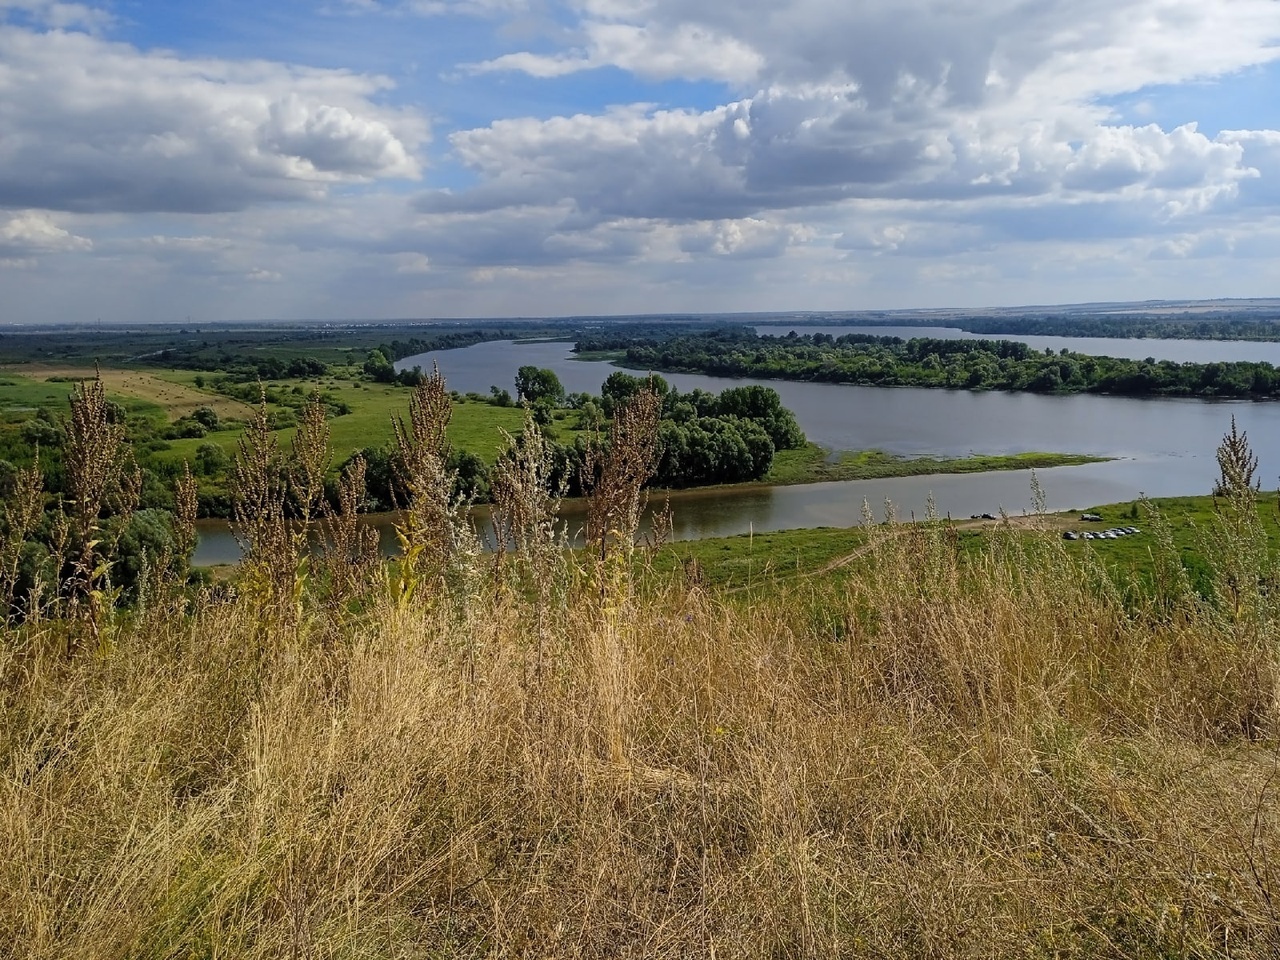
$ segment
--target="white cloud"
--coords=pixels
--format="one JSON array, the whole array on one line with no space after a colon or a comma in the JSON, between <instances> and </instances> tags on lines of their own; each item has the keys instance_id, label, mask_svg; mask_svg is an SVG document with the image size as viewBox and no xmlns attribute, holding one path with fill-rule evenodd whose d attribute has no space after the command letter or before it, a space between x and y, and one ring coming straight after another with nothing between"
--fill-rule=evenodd
<instances>
[{"instance_id":1,"label":"white cloud","mask_svg":"<svg viewBox=\"0 0 1280 960\"><path fill-rule=\"evenodd\" d=\"M528 8L528 0L341 0L349 12L372 12L415 15L429 17L451 16L492 17L520 12Z\"/></svg>"},{"instance_id":2,"label":"white cloud","mask_svg":"<svg viewBox=\"0 0 1280 960\"><path fill-rule=\"evenodd\" d=\"M113 17L107 12L84 4L60 2L56 0L0 0L0 21L6 16L12 16L16 13L25 15L39 24L56 29L67 29L80 28L90 30L104 29L113 23Z\"/></svg>"},{"instance_id":3,"label":"white cloud","mask_svg":"<svg viewBox=\"0 0 1280 960\"><path fill-rule=\"evenodd\" d=\"M645 79L709 79L739 84L752 82L765 66L764 58L747 44L733 37L717 34L697 24L681 23L668 27L619 23L589 22L584 25L585 49L567 54L541 55L525 52L509 54L472 66L474 72L519 71L542 78L561 76L580 71L610 66L625 70Z\"/></svg>"},{"instance_id":4,"label":"white cloud","mask_svg":"<svg viewBox=\"0 0 1280 960\"><path fill-rule=\"evenodd\" d=\"M395 272L399 274L424 274L432 271L431 259L427 256L419 253L400 253L392 255L392 259L395 264Z\"/></svg>"},{"instance_id":5,"label":"white cloud","mask_svg":"<svg viewBox=\"0 0 1280 960\"><path fill-rule=\"evenodd\" d=\"M685 229L680 248L687 253L704 253L724 258L743 259L754 259L779 256L794 241L801 237L805 232L789 224L772 222L756 218L743 218L702 223Z\"/></svg>"},{"instance_id":6,"label":"white cloud","mask_svg":"<svg viewBox=\"0 0 1280 960\"><path fill-rule=\"evenodd\" d=\"M0 223L0 257L7 259L24 259L39 255L90 251L93 247L92 242L59 226L46 214L36 211L27 211L9 217L6 222Z\"/></svg>"},{"instance_id":7,"label":"white cloud","mask_svg":"<svg viewBox=\"0 0 1280 960\"><path fill-rule=\"evenodd\" d=\"M188 60L166 53L142 53L133 47L82 34L0 27L0 196L0 206L89 211L207 211L239 209L263 201L322 197L330 183L417 178L421 172L414 151L426 137L426 124L414 114L382 108L372 99L389 85L382 79L340 71L297 68L262 61Z\"/></svg>"},{"instance_id":8,"label":"white cloud","mask_svg":"<svg viewBox=\"0 0 1280 960\"><path fill-rule=\"evenodd\" d=\"M424 211L482 210L519 205L543 206L570 200L584 216L714 220L752 216L767 210L798 209L858 198L908 201L959 200L998 196L1061 198L1109 195L1121 200L1152 195L1175 210L1205 209L1217 199L1232 196L1239 182L1258 175L1246 165L1240 138L1208 138L1190 124L1167 132L1154 125L1139 127L1076 123L1070 142L1038 122L1005 124L978 116L940 128L891 122L870 109L846 88L817 88L797 93L773 91L703 113L626 107L597 116L508 120L452 136L456 155L484 177L480 186L459 194L428 194L420 202Z\"/></svg>"},{"instance_id":9,"label":"white cloud","mask_svg":"<svg viewBox=\"0 0 1280 960\"><path fill-rule=\"evenodd\" d=\"M112 29L92 8L45 0L0 0L0 93L0 230L22 217L21 238L0 240L0 261L32 269L3 275L0 299L54 312L79 283L142 309L166 296L249 316L844 307L976 298L980 301L1184 293L1241 271L1234 295L1280 280L1280 131L1242 129L1213 135L1219 120L1160 126L1176 84L1222 78L1280 57L1280 17L1272 0L858 0L539 0L328 0L324 11L383 17L351 25L352 48L379 30L432 31L424 51L448 45L470 70L427 53L403 70L405 89L364 73L141 50L75 31ZM470 127L452 130L438 188L405 200L402 183L422 177L427 121L404 103L445 76L456 99L444 105ZM339 50L299 19L297 51ZM1132 92L1144 107L1121 119L1106 98ZM603 67L632 75L623 85L604 73L539 84ZM599 107L615 96L660 101Z\"/></svg>"}]
</instances>

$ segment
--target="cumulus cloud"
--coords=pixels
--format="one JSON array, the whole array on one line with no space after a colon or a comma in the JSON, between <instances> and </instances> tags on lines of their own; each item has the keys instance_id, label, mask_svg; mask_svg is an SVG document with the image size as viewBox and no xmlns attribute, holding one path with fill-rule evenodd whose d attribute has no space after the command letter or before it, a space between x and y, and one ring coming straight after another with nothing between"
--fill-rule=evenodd
<instances>
[{"instance_id":1,"label":"cumulus cloud","mask_svg":"<svg viewBox=\"0 0 1280 960\"><path fill-rule=\"evenodd\" d=\"M457 56L472 63L426 62L407 84L456 83L456 116L470 118L449 136L441 180L406 200L399 183L421 177L427 126L419 113L386 105L413 95L381 78L342 71L148 52L99 38L92 10L50 0L0 0L0 99L0 227L8 210L54 210L54 239L41 251L29 236L0 249L11 264L38 264L22 281L84 266L94 258L51 255L89 249L130 271L128 280L165 275L177 290L200 282L270 310L362 309L417 289L443 299L395 300L391 311L525 311L847 306L855 287L884 304L981 288L983 301L1030 295L1041 301L1107 286L1137 294L1126 274L1186 283L1254 250L1254 277L1276 277L1261 251L1276 250L1280 221L1280 131L1215 131L1217 123L1157 124L1178 84L1221 78L1280 58L1280 18L1273 0L1074 0L1069 5L1027 0L739 0L326 0L325 11L386 18L364 29L458 31ZM1146 114L1108 106L1130 93L1152 105ZM628 81L586 73L602 68L626 72ZM1180 269L1192 257L1204 271Z\"/></svg>"},{"instance_id":2,"label":"cumulus cloud","mask_svg":"<svg viewBox=\"0 0 1280 960\"><path fill-rule=\"evenodd\" d=\"M37 211L28 211L8 217L6 221L0 222L0 259L24 259L40 255L90 251L94 247L91 241L57 225L48 215Z\"/></svg>"},{"instance_id":3,"label":"cumulus cloud","mask_svg":"<svg viewBox=\"0 0 1280 960\"><path fill-rule=\"evenodd\" d=\"M616 107L600 114L503 120L450 137L456 156L480 175L480 185L462 192L428 194L418 201L421 210L471 212L571 202L583 217L714 221L749 219L771 211L811 209L858 200L892 200L907 204L1009 197L1066 203L1106 197L1120 203L1156 201L1166 219L1201 212L1234 198L1259 174L1248 153L1271 165L1269 145L1237 136L1205 137L1194 123L1174 128L1117 124L1098 98L1151 85L1213 77L1280 57L1280 22L1273 0L1241 0L1225 5L1186 0L1084 0L1062 5L1006 0L956 4L953 0L870 0L857 4L804 0L781 5L763 0L579 0L568 5L578 19L565 48L550 52L514 51L475 66L478 71L518 70L545 78L607 65L650 79L677 77L720 80L744 94L710 110Z\"/></svg>"},{"instance_id":4,"label":"cumulus cloud","mask_svg":"<svg viewBox=\"0 0 1280 960\"><path fill-rule=\"evenodd\" d=\"M518 205L545 205L570 199L586 216L713 220L746 218L768 210L797 209L853 199L960 200L996 196L1037 197L1158 192L1163 201L1186 209L1199 208L1235 191L1240 181L1258 175L1244 163L1244 148L1237 138L1208 138L1190 124L1167 132L1156 126L1079 125L1068 140L1052 136L1043 124L957 123L948 128L882 122L847 87L797 92L772 91L705 112L628 109L565 118L505 120L451 137L455 153L484 177L481 185L461 193L429 193L418 200L423 211L480 211Z\"/></svg>"},{"instance_id":5,"label":"cumulus cloud","mask_svg":"<svg viewBox=\"0 0 1280 960\"><path fill-rule=\"evenodd\" d=\"M702 253L731 259L755 259L777 256L804 232L793 226L771 222L756 218L743 218L735 220L725 220L699 224L686 230L680 244L682 250L688 253Z\"/></svg>"},{"instance_id":6,"label":"cumulus cloud","mask_svg":"<svg viewBox=\"0 0 1280 960\"><path fill-rule=\"evenodd\" d=\"M477 175L474 186L419 195L417 232L432 245L444 224L463 225L463 261L535 265L590 258L675 263L800 257L805 249L850 262L908 260L969 254L979 257L1028 244L1119 245L1145 240L1131 255L1145 258L1161 238L1184 238L1201 230L1248 231L1229 224L1243 207L1280 202L1280 136L1258 130L1206 135L1195 122L1171 127L1119 121L1103 98L1149 86L1213 78L1280 57L1280 21L1270 0L1205 5L1191 0L1083 0L1066 6L1007 0L957 4L948 0L869 0L863 3L676 0L584 0L568 5L577 18L559 47L512 51L473 67L480 72L518 71L547 78L610 65L642 78L719 80L731 93L720 106L698 109L634 104L550 118L515 117L451 134L452 154ZM987 278L991 269L975 260L959 272L915 274L933 283ZM1240 249L1221 242L1195 247L1208 252Z\"/></svg>"},{"instance_id":7,"label":"cumulus cloud","mask_svg":"<svg viewBox=\"0 0 1280 960\"><path fill-rule=\"evenodd\" d=\"M1236 0L1229 4L1181 0L1075 0L1071 4L1028 3L1023 0L862 0L857 4L832 0L743 0L732 4L714 0L573 0L565 5L591 53L585 59L598 64L612 58L613 65L643 73L642 59L662 60L668 51L638 38L704 37L752 53L755 69L729 77L718 68L701 74L707 78L754 81L758 74L766 84L854 82L871 104L882 105L932 91L948 102L969 105L1003 100L1024 87L1068 97L1129 90L1149 84L1175 82L1194 76L1212 76L1276 58L1277 18L1272 0ZM506 60L504 66L515 69L536 68L548 60L540 55ZM600 40L605 37L621 38L614 45ZM697 58L715 69L717 60Z\"/></svg>"},{"instance_id":8,"label":"cumulus cloud","mask_svg":"<svg viewBox=\"0 0 1280 960\"><path fill-rule=\"evenodd\" d=\"M323 197L328 184L393 178L414 180L421 173L415 150L426 137L426 125L415 115L382 108L372 99L388 86L385 80L338 71L295 68L262 61L189 60L165 53L144 53L131 46L76 32L42 31L0 26L0 198L0 206L99 212L181 211L204 212L240 209L261 201Z\"/></svg>"},{"instance_id":9,"label":"cumulus cloud","mask_svg":"<svg viewBox=\"0 0 1280 960\"><path fill-rule=\"evenodd\" d=\"M1280 130L1232 130L1223 132L1220 136L1223 142L1236 146L1243 151L1243 163L1257 175L1241 185L1241 191L1250 204L1268 207L1280 206Z\"/></svg>"}]
</instances>

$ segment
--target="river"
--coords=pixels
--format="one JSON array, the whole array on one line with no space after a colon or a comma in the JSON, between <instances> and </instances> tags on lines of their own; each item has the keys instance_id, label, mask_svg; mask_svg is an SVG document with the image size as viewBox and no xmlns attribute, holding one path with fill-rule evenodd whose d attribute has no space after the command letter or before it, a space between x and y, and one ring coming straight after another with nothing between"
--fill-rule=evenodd
<instances>
[{"instance_id":1,"label":"river","mask_svg":"<svg viewBox=\"0 0 1280 960\"><path fill-rule=\"evenodd\" d=\"M834 450L879 449L907 456L1042 451L1091 454L1116 458L1110 462L1038 471L1050 510L1072 509L1148 496L1207 494L1217 473L1214 452L1234 414L1258 453L1263 487L1274 488L1280 475L1280 404L1172 399L1139 399L1084 395L1063 396L742 380L673 373L664 377L683 392L696 387L716 391L735 384L759 382L775 388L811 439ZM1027 470L774 487L753 486L705 491L682 491L672 496L677 538L693 538L816 526L847 526L858 522L864 497L879 511L886 497L895 503L901 517L922 516L931 493L940 512L958 517L1004 509L1016 514L1031 509L1031 476ZM556 370L567 390L597 393L603 380L617 368L605 362L573 360L570 342L495 342L405 358L397 368L438 365L452 390L487 393L491 384L513 390L515 369L527 363ZM224 524L203 525L196 563L233 562L240 554ZM1199 344L1211 360L1224 341L1176 341ZM378 521L388 545L392 542L389 517ZM570 527L581 524L574 505L568 512ZM1153 346L1174 341L1130 341ZM1250 348L1280 346L1249 343Z\"/></svg>"}]
</instances>

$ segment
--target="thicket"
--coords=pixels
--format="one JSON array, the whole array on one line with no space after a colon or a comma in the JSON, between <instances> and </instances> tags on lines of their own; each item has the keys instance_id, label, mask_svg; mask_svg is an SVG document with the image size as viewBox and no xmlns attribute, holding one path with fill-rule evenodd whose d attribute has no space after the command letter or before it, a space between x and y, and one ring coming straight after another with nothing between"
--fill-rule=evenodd
<instances>
[{"instance_id":1,"label":"thicket","mask_svg":"<svg viewBox=\"0 0 1280 960\"><path fill-rule=\"evenodd\" d=\"M1182 339L1280 341L1280 314L1271 317L1253 318L1205 316L1194 319L1163 317L1085 317L1053 316L1038 318L968 317L949 322L973 333L992 334L1044 335L1076 337Z\"/></svg>"},{"instance_id":2,"label":"thicket","mask_svg":"<svg viewBox=\"0 0 1280 960\"><path fill-rule=\"evenodd\" d=\"M1087 337L1110 338L1280 341L1280 312L1251 311L1245 316L1228 310L1200 312L1194 318L1165 314L1086 315L954 316L920 318L880 312L866 315L813 315L802 320L768 321L765 325L785 334L789 325L799 322L838 326L881 327L950 327L985 335Z\"/></svg>"},{"instance_id":3,"label":"thicket","mask_svg":"<svg viewBox=\"0 0 1280 960\"><path fill-rule=\"evenodd\" d=\"M1186 396L1273 399L1280 397L1280 370L1263 362L1197 363L1128 359L1036 350L1023 343L1011 341L878 337L864 334L763 337L748 333L722 332L633 345L626 350L625 363L631 367L673 372L695 372L719 376L962 389L1025 391L1045 393L1100 393L1134 396Z\"/></svg>"},{"instance_id":4,"label":"thicket","mask_svg":"<svg viewBox=\"0 0 1280 960\"><path fill-rule=\"evenodd\" d=\"M380 564L359 518L361 464L345 471L338 508L318 496L326 420L310 406L291 450L278 450L261 416L246 434L237 459L237 522L248 553L233 582L192 588L152 558L150 588L127 605L108 602L117 562L99 533L130 487L127 459L95 387L82 388L71 427L75 499L43 505L36 472L25 472L6 500L0 574L11 585L15 545L48 508L68 530L67 564L8 619L0 643L0 955L13 958L650 956L659 957L1274 957L1280 948L1280 662L1276 560L1267 553L1243 436L1220 450L1219 508L1203 540L1211 574L1206 597L1192 590L1158 514L1148 511L1154 575L1125 585L1045 531L997 528L984 552L962 551L948 523L870 523L868 541L831 576L809 578L781 593L714 595L700 585L696 568L659 579L634 538L644 479L657 463L660 396L643 389L614 411L612 444L589 471L588 549L566 550L542 436L531 418L494 476L500 549L484 554L452 491L444 438L451 405L437 377L422 384L397 432L396 469L409 495L398 559ZM315 549L286 520L288 501L316 517L324 533Z\"/></svg>"},{"instance_id":5,"label":"thicket","mask_svg":"<svg viewBox=\"0 0 1280 960\"><path fill-rule=\"evenodd\" d=\"M599 396L579 392L565 397L558 381L541 375L554 372L523 367L526 395L533 390L532 420L544 428L552 419L552 404L558 396L575 415L580 432L572 441L562 442L547 436L541 441L551 466L547 482L569 496L582 496L587 465L607 450L610 441L605 430L619 408L645 390L653 389L659 398L659 455L657 465L645 482L648 487L675 488L762 480L768 473L777 451L803 447L807 441L792 412L784 407L775 389L759 386L727 388L718 394L696 389L684 395L658 376L637 377L618 370L604 381ZM493 497L493 470L474 452L452 450L448 466L455 479L455 492L477 503L488 503ZM358 454L369 466L369 495L376 509L392 509L404 496L395 486L392 447L363 448ZM500 391L489 402L505 405Z\"/></svg>"}]
</instances>

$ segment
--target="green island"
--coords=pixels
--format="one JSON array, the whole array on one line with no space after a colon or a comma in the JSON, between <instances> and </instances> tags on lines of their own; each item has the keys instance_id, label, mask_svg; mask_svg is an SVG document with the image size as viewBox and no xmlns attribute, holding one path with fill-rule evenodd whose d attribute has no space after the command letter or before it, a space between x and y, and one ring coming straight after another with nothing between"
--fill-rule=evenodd
<instances>
[{"instance_id":1,"label":"green island","mask_svg":"<svg viewBox=\"0 0 1280 960\"><path fill-rule=\"evenodd\" d=\"M1270 300L1267 306L1248 309L1226 307L1215 310L1201 310L1192 318L1174 308L1159 312L1144 313L1131 305L1113 314L1100 307L1096 311L1035 313L1009 311L1002 315L985 315L968 312L932 312L926 317L917 316L917 312L819 313L785 319L766 317L759 325L776 328L784 335L790 327L810 324L857 327L950 327L977 334L996 336L1050 336L1119 339L1174 339L1272 342L1280 340L1280 311Z\"/></svg>"},{"instance_id":2,"label":"green island","mask_svg":"<svg viewBox=\"0 0 1280 960\"><path fill-rule=\"evenodd\" d=\"M757 470L778 482L828 472L939 469L873 452L834 458L808 443L770 389L683 394L619 370L599 395L560 398L550 370L520 369L521 407L500 394L452 396L439 375L396 371L377 344L350 361L289 371L298 356L278 352L279 376L136 364L21 364L0 372L5 465L0 480L0 739L3 870L0 935L23 956L281 957L697 956L779 956L1274 957L1280 728L1280 526L1276 495L1257 489L1257 461L1234 424L1218 450L1220 476L1211 496L1109 504L1081 513L961 520L931 519L671 543L640 533L640 504L660 470L687 482L705 468ZM206 486L234 512L247 554L218 578L189 566ZM582 439L586 545L571 549L554 521L568 455ZM400 507L397 554L385 558L362 519L389 464ZM482 473L504 549L485 554L459 494ZM1124 537L1071 539L1066 536L1125 527Z\"/></svg>"},{"instance_id":3,"label":"green island","mask_svg":"<svg viewBox=\"0 0 1280 960\"><path fill-rule=\"evenodd\" d=\"M1049 394L1093 393L1139 397L1177 397L1272 399L1280 398L1280 370L1266 362L1188 363L1093 356L1069 352L1039 351L1017 341L881 337L860 333L834 337L828 334L763 336L736 327L690 335L643 337L606 333L579 338L577 348L599 356L611 351L616 362L631 369L891 387L896 386L1026 392Z\"/></svg>"}]
</instances>

